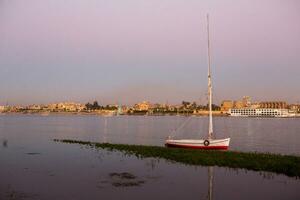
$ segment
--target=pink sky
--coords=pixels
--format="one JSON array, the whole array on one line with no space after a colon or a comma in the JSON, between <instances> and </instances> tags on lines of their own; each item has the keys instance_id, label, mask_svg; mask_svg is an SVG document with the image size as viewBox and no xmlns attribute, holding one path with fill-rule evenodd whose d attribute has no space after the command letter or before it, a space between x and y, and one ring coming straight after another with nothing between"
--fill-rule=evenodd
<instances>
[{"instance_id":1,"label":"pink sky","mask_svg":"<svg viewBox=\"0 0 300 200\"><path fill-rule=\"evenodd\" d=\"M156 102L179 102L184 99L198 101L205 96L207 67L206 48L205 15L209 12L211 19L212 61L215 97L215 101L219 102L223 99L235 99L247 94L258 100L286 100L292 102L300 101L299 89L300 81L300 53L300 3L296 0L211 1L157 0L150 1L142 0L112 0L108 1L92 0L87 1L81 0L28 0L24 1L12 0L1 0L0 5L0 104L10 103L39 103L69 100L85 102L96 98L103 103L118 102L129 104L146 99Z\"/></svg>"}]
</instances>

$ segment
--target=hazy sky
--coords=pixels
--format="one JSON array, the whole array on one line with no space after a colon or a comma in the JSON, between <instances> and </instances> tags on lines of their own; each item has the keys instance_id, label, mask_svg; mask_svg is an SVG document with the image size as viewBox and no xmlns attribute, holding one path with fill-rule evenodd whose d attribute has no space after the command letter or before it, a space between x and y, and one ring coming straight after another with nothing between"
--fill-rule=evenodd
<instances>
[{"instance_id":1,"label":"hazy sky","mask_svg":"<svg viewBox=\"0 0 300 200\"><path fill-rule=\"evenodd\" d=\"M72 100L73 101L85 102L97 99L101 104L112 103L131 104L138 101L147 100L154 102L180 103L182 99L206 103L207 72L206 29L205 15L209 12L211 21L212 63L214 99L217 104L223 99L237 99L245 95L252 96L254 100L286 100L290 102L300 101L300 1L296 0L177 0L31 0L0 0L0 104L20 104L43 103Z\"/></svg>"}]
</instances>

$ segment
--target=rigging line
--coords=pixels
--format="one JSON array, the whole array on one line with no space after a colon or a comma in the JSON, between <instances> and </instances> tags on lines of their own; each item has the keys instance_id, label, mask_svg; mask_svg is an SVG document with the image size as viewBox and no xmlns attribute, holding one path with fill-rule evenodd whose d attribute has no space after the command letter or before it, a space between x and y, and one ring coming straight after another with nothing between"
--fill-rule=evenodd
<instances>
[{"instance_id":1,"label":"rigging line","mask_svg":"<svg viewBox=\"0 0 300 200\"><path fill-rule=\"evenodd\" d=\"M169 136L173 137L177 134L175 133L178 133L179 129L180 130L187 125L187 124L191 119L193 116L188 117L178 128L175 128L175 129L171 131L171 135Z\"/></svg>"}]
</instances>

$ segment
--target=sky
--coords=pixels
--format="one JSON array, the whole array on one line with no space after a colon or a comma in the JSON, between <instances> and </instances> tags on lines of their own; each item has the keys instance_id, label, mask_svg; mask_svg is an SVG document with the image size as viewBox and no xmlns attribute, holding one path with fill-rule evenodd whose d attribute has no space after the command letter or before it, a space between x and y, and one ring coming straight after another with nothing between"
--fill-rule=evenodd
<instances>
[{"instance_id":1,"label":"sky","mask_svg":"<svg viewBox=\"0 0 300 200\"><path fill-rule=\"evenodd\" d=\"M210 14L210 29L214 102L219 103L225 99L239 99L246 95L251 96L254 101L281 100L293 103L300 102L300 1L295 0L150 0L21 0L0 0L0 104L20 105L67 101L84 102L96 100L103 105L108 103L131 104L145 100L163 103L179 103L183 100L194 101L202 104L206 104L207 82L207 54L206 13Z\"/></svg>"}]
</instances>

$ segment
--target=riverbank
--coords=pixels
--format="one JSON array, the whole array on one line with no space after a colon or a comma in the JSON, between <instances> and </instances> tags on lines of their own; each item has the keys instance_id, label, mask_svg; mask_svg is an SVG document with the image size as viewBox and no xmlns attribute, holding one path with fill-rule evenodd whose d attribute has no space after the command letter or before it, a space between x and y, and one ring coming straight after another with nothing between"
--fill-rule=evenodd
<instances>
[{"instance_id":1,"label":"riverbank","mask_svg":"<svg viewBox=\"0 0 300 200\"><path fill-rule=\"evenodd\" d=\"M102 116L106 117L117 116L197 116L201 117L204 116L208 116L207 112L193 113L187 113L189 114L183 113L154 113L133 113L117 114L114 112L0 112L0 116L3 115L38 115L42 116L59 115L72 116L76 115L81 116ZM218 112L213 112L213 116L216 117L222 117L243 118L274 118L278 119L279 118L283 119L290 118L296 118L300 119L300 115L291 116L287 117L272 117L268 116L262 117L255 117L235 116L231 116L227 114Z\"/></svg>"},{"instance_id":2,"label":"riverbank","mask_svg":"<svg viewBox=\"0 0 300 200\"><path fill-rule=\"evenodd\" d=\"M120 144L98 143L74 140L64 140L54 139L55 142L58 142L70 144L78 144L88 146L92 148L96 148L120 151L132 155L143 158L153 157L154 158L159 158L191 165L212 166L246 169L249 170L271 172L279 174L283 174L292 177L300 178L300 157L294 156L283 155L263 153L252 153L229 151L220 151L202 150L184 149L170 148L154 146L132 145Z\"/></svg>"},{"instance_id":3,"label":"riverbank","mask_svg":"<svg viewBox=\"0 0 300 200\"><path fill-rule=\"evenodd\" d=\"M89 115L98 116L115 116L119 115L114 112L2 112L0 115L38 115L42 116L57 115L74 115L91 116ZM120 116L208 116L207 112L203 112L205 113L195 113L189 114L183 113L185 114L179 113L180 114L174 113L130 113L120 114ZM213 116L218 116L225 117L229 116L229 115L221 113L213 113Z\"/></svg>"}]
</instances>

